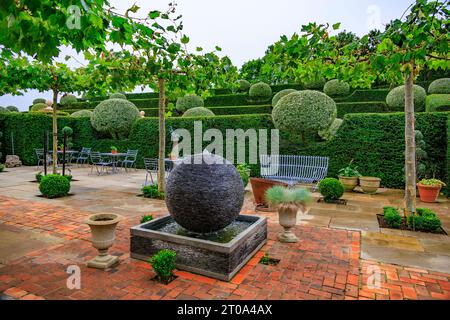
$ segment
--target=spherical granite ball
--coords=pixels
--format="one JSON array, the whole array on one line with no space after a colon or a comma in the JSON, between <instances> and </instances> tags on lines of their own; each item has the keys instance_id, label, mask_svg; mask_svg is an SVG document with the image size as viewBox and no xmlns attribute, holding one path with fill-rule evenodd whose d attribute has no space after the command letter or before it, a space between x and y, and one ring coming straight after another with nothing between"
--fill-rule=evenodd
<instances>
[{"instance_id":1,"label":"spherical granite ball","mask_svg":"<svg viewBox=\"0 0 450 320\"><path fill-rule=\"evenodd\" d=\"M170 213L174 220L182 227L192 232L199 233L209 233L218 231L228 226L238 217L244 201L244 188L242 180L236 168L221 157L208 153L204 153L185 158L170 174L167 180L165 199Z\"/></svg>"}]
</instances>

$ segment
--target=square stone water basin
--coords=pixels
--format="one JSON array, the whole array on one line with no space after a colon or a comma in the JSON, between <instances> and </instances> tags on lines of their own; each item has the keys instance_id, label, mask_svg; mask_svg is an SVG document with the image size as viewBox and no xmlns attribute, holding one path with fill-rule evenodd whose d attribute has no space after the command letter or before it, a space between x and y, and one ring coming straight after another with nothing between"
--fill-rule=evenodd
<instances>
[{"instance_id":1,"label":"square stone water basin","mask_svg":"<svg viewBox=\"0 0 450 320\"><path fill-rule=\"evenodd\" d=\"M130 249L132 258L146 261L160 250L167 249L177 252L176 265L178 269L218 279L224 281L230 281L239 271L261 248L267 241L267 221L265 217L248 216L240 215L233 224L223 230L213 234L199 235L190 233L176 224L171 216L166 216L131 228Z\"/></svg>"}]
</instances>

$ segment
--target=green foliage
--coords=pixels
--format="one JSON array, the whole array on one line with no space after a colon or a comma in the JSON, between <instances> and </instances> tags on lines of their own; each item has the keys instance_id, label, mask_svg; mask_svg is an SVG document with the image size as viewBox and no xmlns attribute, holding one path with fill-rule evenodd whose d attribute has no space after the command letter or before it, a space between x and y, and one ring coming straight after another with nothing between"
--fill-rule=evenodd
<instances>
[{"instance_id":1,"label":"green foliage","mask_svg":"<svg viewBox=\"0 0 450 320\"><path fill-rule=\"evenodd\" d=\"M113 99L123 99L127 100L127 98L125 94L119 93L115 93L113 94L108 98Z\"/></svg>"},{"instance_id":2,"label":"green foliage","mask_svg":"<svg viewBox=\"0 0 450 320\"><path fill-rule=\"evenodd\" d=\"M391 90L386 98L386 102L390 109L394 111L403 111L405 108L405 87L406 86L402 85ZM416 112L421 112L425 111L426 97L426 93L425 89L417 85L414 85L414 107Z\"/></svg>"},{"instance_id":3,"label":"green foliage","mask_svg":"<svg viewBox=\"0 0 450 320\"><path fill-rule=\"evenodd\" d=\"M325 85L323 89L324 93L331 97L337 97L348 96L350 93L350 87L348 83L347 82L336 79L328 81Z\"/></svg>"},{"instance_id":4,"label":"green foliage","mask_svg":"<svg viewBox=\"0 0 450 320\"><path fill-rule=\"evenodd\" d=\"M332 202L341 198L345 191L343 184L338 180L333 178L326 178L319 183L319 191L322 195L324 198L325 202Z\"/></svg>"},{"instance_id":5,"label":"green foliage","mask_svg":"<svg viewBox=\"0 0 450 320\"><path fill-rule=\"evenodd\" d=\"M258 101L265 101L269 100L272 96L272 90L271 88L268 84L261 82L251 85L249 92L249 96L251 100Z\"/></svg>"},{"instance_id":6,"label":"green foliage","mask_svg":"<svg viewBox=\"0 0 450 320\"><path fill-rule=\"evenodd\" d=\"M419 184L427 186L431 186L438 187L438 186L445 187L446 185L445 183L440 180L436 179L424 179L420 180Z\"/></svg>"},{"instance_id":7,"label":"green foliage","mask_svg":"<svg viewBox=\"0 0 450 320\"><path fill-rule=\"evenodd\" d=\"M153 220L153 218L154 220L153 215L144 215L143 217L142 215L140 222L141 224L149 222Z\"/></svg>"},{"instance_id":8,"label":"green foliage","mask_svg":"<svg viewBox=\"0 0 450 320\"><path fill-rule=\"evenodd\" d=\"M67 135L69 137L73 135L73 129L70 127L66 126L62 129L62 133Z\"/></svg>"},{"instance_id":9,"label":"green foliage","mask_svg":"<svg viewBox=\"0 0 450 320\"><path fill-rule=\"evenodd\" d=\"M441 227L441 222L439 218L432 210L425 208L417 208L415 215L409 216L407 220L408 226L412 229L420 231L437 232Z\"/></svg>"},{"instance_id":10,"label":"green foliage","mask_svg":"<svg viewBox=\"0 0 450 320\"><path fill-rule=\"evenodd\" d=\"M354 161L351 161L348 166L339 170L338 175L340 177L360 177L362 176L358 170L358 167L353 165L352 162Z\"/></svg>"},{"instance_id":11,"label":"green foliage","mask_svg":"<svg viewBox=\"0 0 450 320\"><path fill-rule=\"evenodd\" d=\"M0 106L0 113L9 113L10 111L4 107Z\"/></svg>"},{"instance_id":12,"label":"green foliage","mask_svg":"<svg viewBox=\"0 0 450 320\"><path fill-rule=\"evenodd\" d=\"M180 112L184 112L188 110L193 108L204 107L204 102L202 98L201 97L194 94L189 94L182 97L178 98L176 104L176 109Z\"/></svg>"},{"instance_id":13,"label":"green foliage","mask_svg":"<svg viewBox=\"0 0 450 320\"><path fill-rule=\"evenodd\" d=\"M244 189L248 185L250 177L250 166L246 164L240 164L236 166L236 167L243 181L244 187Z\"/></svg>"},{"instance_id":14,"label":"green foliage","mask_svg":"<svg viewBox=\"0 0 450 320\"><path fill-rule=\"evenodd\" d=\"M0 172L3 172L5 168L5 165L0 163Z\"/></svg>"},{"instance_id":15,"label":"green foliage","mask_svg":"<svg viewBox=\"0 0 450 320\"><path fill-rule=\"evenodd\" d=\"M238 90L239 92L243 92L247 93L249 91L251 84L246 80L240 79L242 80L238 80Z\"/></svg>"},{"instance_id":16,"label":"green foliage","mask_svg":"<svg viewBox=\"0 0 450 320\"><path fill-rule=\"evenodd\" d=\"M35 104L31 107L30 112L39 112L48 107L49 106L45 103L39 103Z\"/></svg>"},{"instance_id":17,"label":"green foliage","mask_svg":"<svg viewBox=\"0 0 450 320\"><path fill-rule=\"evenodd\" d=\"M169 250L161 250L150 259L149 262L152 266L154 271L161 282L166 283L173 277L173 271L175 270L176 252Z\"/></svg>"},{"instance_id":18,"label":"green foliage","mask_svg":"<svg viewBox=\"0 0 450 320\"><path fill-rule=\"evenodd\" d=\"M272 206L276 207L282 205L305 205L312 201L311 193L307 190L303 188L299 188L291 189L279 186L274 186L266 191L265 196L266 201Z\"/></svg>"},{"instance_id":19,"label":"green foliage","mask_svg":"<svg viewBox=\"0 0 450 320\"><path fill-rule=\"evenodd\" d=\"M324 130L320 130L318 133L319 136L324 140L328 141L333 139L336 135L344 120L336 118L330 126L330 127Z\"/></svg>"},{"instance_id":20,"label":"green foliage","mask_svg":"<svg viewBox=\"0 0 450 320\"><path fill-rule=\"evenodd\" d=\"M46 104L47 100L43 98L38 98L33 100L33 105L41 103Z\"/></svg>"},{"instance_id":21,"label":"green foliage","mask_svg":"<svg viewBox=\"0 0 450 320\"><path fill-rule=\"evenodd\" d=\"M14 106L7 106L6 109L7 110L11 112L20 112L18 108Z\"/></svg>"},{"instance_id":22,"label":"green foliage","mask_svg":"<svg viewBox=\"0 0 450 320\"><path fill-rule=\"evenodd\" d=\"M154 184L152 185L148 185L143 187L142 190L143 195L145 198L156 199L164 199L165 196L163 192L159 192L158 189L158 184Z\"/></svg>"},{"instance_id":23,"label":"green foliage","mask_svg":"<svg viewBox=\"0 0 450 320\"><path fill-rule=\"evenodd\" d=\"M443 78L434 81L431 83L428 89L428 93L431 94L450 94L450 78Z\"/></svg>"},{"instance_id":24,"label":"green foliage","mask_svg":"<svg viewBox=\"0 0 450 320\"><path fill-rule=\"evenodd\" d=\"M387 106L385 102L345 102L343 103L337 103L337 118L343 118L346 114L357 113L385 113L389 112L389 108Z\"/></svg>"},{"instance_id":25,"label":"green foliage","mask_svg":"<svg viewBox=\"0 0 450 320\"><path fill-rule=\"evenodd\" d=\"M67 196L70 190L70 180L65 177L58 174L51 174L42 177L40 181L39 188L40 192L46 197L50 199L56 198L63 197Z\"/></svg>"},{"instance_id":26,"label":"green foliage","mask_svg":"<svg viewBox=\"0 0 450 320\"><path fill-rule=\"evenodd\" d=\"M202 107L196 107L194 108L188 109L183 115L182 117L211 117L216 115L209 109Z\"/></svg>"},{"instance_id":27,"label":"green foliage","mask_svg":"<svg viewBox=\"0 0 450 320\"><path fill-rule=\"evenodd\" d=\"M287 89L277 92L272 99L272 107L275 107L281 98L295 92L297 92L297 90L291 89Z\"/></svg>"},{"instance_id":28,"label":"green foliage","mask_svg":"<svg viewBox=\"0 0 450 320\"><path fill-rule=\"evenodd\" d=\"M323 90L326 83L326 79L322 77L320 77L320 78L308 81L307 80L304 84L305 89L312 90L316 90L321 91Z\"/></svg>"},{"instance_id":29,"label":"green foliage","mask_svg":"<svg viewBox=\"0 0 450 320\"><path fill-rule=\"evenodd\" d=\"M62 106L69 107L78 102L77 98L73 95L69 94L68 95L62 96L60 100L60 103Z\"/></svg>"},{"instance_id":30,"label":"green foliage","mask_svg":"<svg viewBox=\"0 0 450 320\"><path fill-rule=\"evenodd\" d=\"M134 104L127 100L119 99L110 99L100 103L94 110L91 120L92 125L97 131L109 133L115 139L119 137L127 136L133 125L136 120L139 119L139 111Z\"/></svg>"},{"instance_id":31,"label":"green foliage","mask_svg":"<svg viewBox=\"0 0 450 320\"><path fill-rule=\"evenodd\" d=\"M389 89L371 89L369 90L356 90L350 95L346 97L336 97L333 99L337 102L348 103L353 103L376 102L381 102L385 103L386 98L390 91Z\"/></svg>"},{"instance_id":32,"label":"green foliage","mask_svg":"<svg viewBox=\"0 0 450 320\"><path fill-rule=\"evenodd\" d=\"M305 90L287 95L280 100L272 112L272 117L277 129L286 132L300 133L311 132L315 132L329 128L335 119L337 111L335 102L329 97L323 93L316 91Z\"/></svg>"},{"instance_id":33,"label":"green foliage","mask_svg":"<svg viewBox=\"0 0 450 320\"><path fill-rule=\"evenodd\" d=\"M75 118L86 117L91 118L93 114L93 111L89 110L78 110L80 111L73 112L70 116Z\"/></svg>"},{"instance_id":34,"label":"green foliage","mask_svg":"<svg viewBox=\"0 0 450 320\"><path fill-rule=\"evenodd\" d=\"M396 208L392 207L385 207L383 208L384 212L384 218L387 225L391 228L397 229L401 226L403 219L402 217Z\"/></svg>"},{"instance_id":35,"label":"green foliage","mask_svg":"<svg viewBox=\"0 0 450 320\"><path fill-rule=\"evenodd\" d=\"M428 95L426 99L426 111L429 112L437 112L450 111L450 94L431 94L433 95Z\"/></svg>"}]
</instances>

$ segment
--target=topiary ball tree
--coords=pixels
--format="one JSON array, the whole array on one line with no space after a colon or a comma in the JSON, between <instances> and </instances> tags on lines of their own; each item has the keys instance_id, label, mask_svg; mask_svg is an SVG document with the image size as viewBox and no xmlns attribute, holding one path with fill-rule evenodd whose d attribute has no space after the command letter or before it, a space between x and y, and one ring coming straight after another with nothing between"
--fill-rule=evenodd
<instances>
[{"instance_id":1,"label":"topiary ball tree","mask_svg":"<svg viewBox=\"0 0 450 320\"><path fill-rule=\"evenodd\" d=\"M67 196L70 190L70 181L67 177L56 174L50 174L42 177L40 181L39 188L40 192L46 197L51 199L56 198Z\"/></svg>"},{"instance_id":2,"label":"topiary ball tree","mask_svg":"<svg viewBox=\"0 0 450 320\"><path fill-rule=\"evenodd\" d=\"M189 94L182 97L178 98L176 104L176 109L180 112L184 113L187 110L194 108L200 107L204 107L204 103L203 99L199 96L194 94Z\"/></svg>"},{"instance_id":3,"label":"topiary ball tree","mask_svg":"<svg viewBox=\"0 0 450 320\"><path fill-rule=\"evenodd\" d=\"M208 117L215 116L215 114L210 110L206 108L202 107L197 107L188 110L184 113L182 117Z\"/></svg>"},{"instance_id":4,"label":"topiary ball tree","mask_svg":"<svg viewBox=\"0 0 450 320\"><path fill-rule=\"evenodd\" d=\"M341 198L345 191L345 189L343 185L339 180L332 178L326 178L319 183L319 191L322 195L324 198L325 202L332 202L337 200Z\"/></svg>"},{"instance_id":5,"label":"topiary ball tree","mask_svg":"<svg viewBox=\"0 0 450 320\"><path fill-rule=\"evenodd\" d=\"M343 124L343 120L341 119L336 118L328 129L318 131L319 136L324 140L329 141L333 139L336 135L342 124Z\"/></svg>"},{"instance_id":6,"label":"topiary ball tree","mask_svg":"<svg viewBox=\"0 0 450 320\"><path fill-rule=\"evenodd\" d=\"M60 104L63 106L70 106L78 102L77 98L74 95L68 94L60 98Z\"/></svg>"},{"instance_id":7,"label":"topiary ball tree","mask_svg":"<svg viewBox=\"0 0 450 320\"><path fill-rule=\"evenodd\" d=\"M241 92L248 92L250 88L251 85L249 81L241 79L242 80L238 80L237 85L238 83L238 91Z\"/></svg>"},{"instance_id":8,"label":"topiary ball tree","mask_svg":"<svg viewBox=\"0 0 450 320\"><path fill-rule=\"evenodd\" d=\"M127 100L127 98L125 94L121 93L115 93L111 95L110 98L111 99L123 99Z\"/></svg>"},{"instance_id":9,"label":"topiary ball tree","mask_svg":"<svg viewBox=\"0 0 450 320\"><path fill-rule=\"evenodd\" d=\"M0 113L9 113L10 111L6 108L2 106L0 106Z\"/></svg>"},{"instance_id":10,"label":"topiary ball tree","mask_svg":"<svg viewBox=\"0 0 450 320\"><path fill-rule=\"evenodd\" d=\"M318 131L328 129L336 118L337 112L336 104L333 99L323 93L316 91L307 90L293 93L292 93L280 99L272 113L272 117L276 128L281 131L301 134L304 142L304 133L311 132L317 133Z\"/></svg>"},{"instance_id":11,"label":"topiary ball tree","mask_svg":"<svg viewBox=\"0 0 450 320\"><path fill-rule=\"evenodd\" d=\"M40 112L47 108L49 106L45 103L39 103L35 104L31 107L30 112Z\"/></svg>"},{"instance_id":12,"label":"topiary ball tree","mask_svg":"<svg viewBox=\"0 0 450 320\"><path fill-rule=\"evenodd\" d=\"M285 89L275 94L272 100L272 107L275 107L281 98L295 92L297 92L297 90L291 89Z\"/></svg>"},{"instance_id":13,"label":"topiary ball tree","mask_svg":"<svg viewBox=\"0 0 450 320\"><path fill-rule=\"evenodd\" d=\"M263 82L259 82L250 86L249 92L249 96L252 100L259 101L264 101L269 100L272 96L272 91L271 87L267 84Z\"/></svg>"},{"instance_id":14,"label":"topiary ball tree","mask_svg":"<svg viewBox=\"0 0 450 320\"><path fill-rule=\"evenodd\" d=\"M33 100L33 105L35 104L42 103L46 104L47 100L43 98L38 98Z\"/></svg>"},{"instance_id":15,"label":"topiary ball tree","mask_svg":"<svg viewBox=\"0 0 450 320\"><path fill-rule=\"evenodd\" d=\"M242 179L236 168L222 157L205 152L201 154L186 157L182 163L176 166L167 179L166 196L166 205L173 219L182 227L192 232L199 233L209 233L218 231L226 227L237 219L244 202L244 187Z\"/></svg>"},{"instance_id":16,"label":"topiary ball tree","mask_svg":"<svg viewBox=\"0 0 450 320\"><path fill-rule=\"evenodd\" d=\"M398 87L397 87L390 91L386 98L386 104L390 107L392 111L405 111L405 86L403 85ZM415 112L424 112L426 103L426 92L424 88L415 84L413 87L414 101Z\"/></svg>"},{"instance_id":17,"label":"topiary ball tree","mask_svg":"<svg viewBox=\"0 0 450 320\"><path fill-rule=\"evenodd\" d=\"M80 110L71 114L70 116L74 118L88 117L91 118L93 114L94 113L90 110Z\"/></svg>"},{"instance_id":18,"label":"topiary ball tree","mask_svg":"<svg viewBox=\"0 0 450 320\"><path fill-rule=\"evenodd\" d=\"M102 102L94 109L91 119L91 124L97 131L111 134L114 139L123 138L127 136L133 125L139 118L139 110L134 104L127 100L121 99L110 99Z\"/></svg>"},{"instance_id":19,"label":"topiary ball tree","mask_svg":"<svg viewBox=\"0 0 450 320\"><path fill-rule=\"evenodd\" d=\"M6 109L11 112L19 112L19 109L17 107L13 106L7 106Z\"/></svg>"},{"instance_id":20,"label":"topiary ball tree","mask_svg":"<svg viewBox=\"0 0 450 320\"><path fill-rule=\"evenodd\" d=\"M331 80L326 83L323 89L324 93L331 97L339 97L346 96L350 94L350 86L347 82L341 81L337 79L333 79L335 80Z\"/></svg>"},{"instance_id":21,"label":"topiary ball tree","mask_svg":"<svg viewBox=\"0 0 450 320\"><path fill-rule=\"evenodd\" d=\"M450 78L443 78L434 81L431 83L428 89L428 93L431 94L450 94Z\"/></svg>"}]
</instances>

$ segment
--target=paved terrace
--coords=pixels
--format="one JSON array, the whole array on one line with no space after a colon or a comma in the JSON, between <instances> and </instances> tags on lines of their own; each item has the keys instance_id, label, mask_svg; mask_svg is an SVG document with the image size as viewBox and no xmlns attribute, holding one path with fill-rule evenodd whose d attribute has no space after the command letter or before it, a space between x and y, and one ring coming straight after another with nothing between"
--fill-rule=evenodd
<instances>
[{"instance_id":1,"label":"paved terrace","mask_svg":"<svg viewBox=\"0 0 450 320\"><path fill-rule=\"evenodd\" d=\"M268 217L269 242L241 271L231 282L227 283L181 271L177 272L178 279L166 286L150 280L154 275L149 264L129 258L129 228L138 224L141 216L148 213L158 217L168 214L164 202L137 197L146 174L142 170L108 176L89 175L90 168L73 168L74 180L70 197L52 200L39 197L38 185L33 181L36 168L23 167L8 170L0 175L0 292L4 298L29 299L330 299L450 299L450 241L447 236L403 231L379 229L376 217L385 205L402 206L402 192L397 190L383 190L374 196L348 192L344 197L348 202L347 206L314 202L309 214L300 216L295 232L300 239L299 244L282 244L276 241L277 233L281 231L276 213L258 213L253 210L251 190L247 191L243 214L262 215ZM110 253L120 256L121 264L115 268L105 271L86 268L85 262L97 254L89 242L89 228L83 222L91 213L112 212L125 216L117 231L117 240ZM439 204L417 204L435 210L442 220L444 229L450 231L450 203L442 198ZM71 264L81 267L81 290L70 290L66 287L67 269ZM257 263L267 251L271 257L282 260L278 266L265 266ZM382 283L378 288L371 287L368 279L373 273Z\"/></svg>"}]
</instances>

